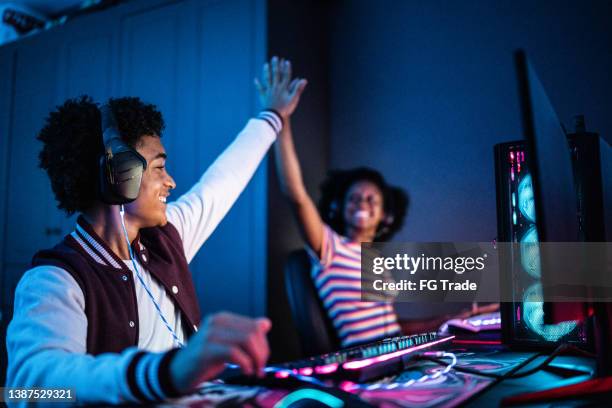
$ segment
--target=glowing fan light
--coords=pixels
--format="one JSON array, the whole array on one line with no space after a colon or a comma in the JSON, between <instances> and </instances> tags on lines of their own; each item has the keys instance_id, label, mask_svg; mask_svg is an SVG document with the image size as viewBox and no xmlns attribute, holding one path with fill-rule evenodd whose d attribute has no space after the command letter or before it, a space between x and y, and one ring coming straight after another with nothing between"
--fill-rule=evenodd
<instances>
[{"instance_id":1,"label":"glowing fan light","mask_svg":"<svg viewBox=\"0 0 612 408\"><path fill-rule=\"evenodd\" d=\"M539 279L541 275L540 258L537 230L535 226L533 226L520 238L520 255L523 268L531 277Z\"/></svg>"},{"instance_id":2,"label":"glowing fan light","mask_svg":"<svg viewBox=\"0 0 612 408\"><path fill-rule=\"evenodd\" d=\"M532 179L530 174L526 174L519 183L518 188L518 206L523 216L529 220L529 221L534 222L536 217L535 212L534 200L532 184Z\"/></svg>"},{"instance_id":3,"label":"glowing fan light","mask_svg":"<svg viewBox=\"0 0 612 408\"><path fill-rule=\"evenodd\" d=\"M525 293L523 297L523 306L524 320L530 330L542 337L545 341L555 342L571 332L577 327L577 322L573 321L563 322L558 324L550 325L544 324L544 317L541 284L538 283L531 286Z\"/></svg>"}]
</instances>

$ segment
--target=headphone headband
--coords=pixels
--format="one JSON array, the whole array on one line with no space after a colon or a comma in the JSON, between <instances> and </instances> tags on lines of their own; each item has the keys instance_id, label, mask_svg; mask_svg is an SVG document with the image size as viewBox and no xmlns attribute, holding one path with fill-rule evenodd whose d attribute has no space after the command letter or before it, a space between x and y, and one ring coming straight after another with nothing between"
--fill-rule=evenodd
<instances>
[{"instance_id":1,"label":"headphone headband","mask_svg":"<svg viewBox=\"0 0 612 408\"><path fill-rule=\"evenodd\" d=\"M110 141L113 139L120 139L120 134L118 130L118 126L114 115L109 105L105 104L100 108L102 129L103 141L106 150L109 145L110 147Z\"/></svg>"}]
</instances>

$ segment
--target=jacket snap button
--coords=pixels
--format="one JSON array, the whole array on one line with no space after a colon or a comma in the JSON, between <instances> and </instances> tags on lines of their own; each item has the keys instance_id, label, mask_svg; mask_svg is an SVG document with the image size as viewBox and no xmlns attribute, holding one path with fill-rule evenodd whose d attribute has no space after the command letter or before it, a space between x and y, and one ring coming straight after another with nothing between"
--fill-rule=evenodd
<instances>
[{"instance_id":1,"label":"jacket snap button","mask_svg":"<svg viewBox=\"0 0 612 408\"><path fill-rule=\"evenodd\" d=\"M175 294L177 294L179 290L178 291L178 287L174 285L173 287L172 285L172 292Z\"/></svg>"},{"instance_id":2,"label":"jacket snap button","mask_svg":"<svg viewBox=\"0 0 612 408\"><path fill-rule=\"evenodd\" d=\"M135 327L135 323L134 321L130 321L129 324L129 325L131 328Z\"/></svg>"},{"instance_id":3,"label":"jacket snap button","mask_svg":"<svg viewBox=\"0 0 612 408\"><path fill-rule=\"evenodd\" d=\"M122 280L127 282L128 280L128 279L127 275L123 275L122 278Z\"/></svg>"}]
</instances>

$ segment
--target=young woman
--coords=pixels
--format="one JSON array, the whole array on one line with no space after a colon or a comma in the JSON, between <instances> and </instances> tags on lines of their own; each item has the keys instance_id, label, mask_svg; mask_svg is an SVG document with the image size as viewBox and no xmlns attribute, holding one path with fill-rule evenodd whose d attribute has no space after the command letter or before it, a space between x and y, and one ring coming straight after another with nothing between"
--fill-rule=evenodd
<instances>
[{"instance_id":1,"label":"young woman","mask_svg":"<svg viewBox=\"0 0 612 408\"><path fill-rule=\"evenodd\" d=\"M362 302L360 288L361 242L383 241L392 237L402 226L408 203L407 195L400 189L388 185L378 171L366 168L331 172L322 186L322 195L318 209L305 188L294 146L290 123L286 123L275 145L278 174L282 190L291 203L299 223L302 234L312 255L318 260L319 267L313 269L312 276L322 301L337 331L342 347L346 347L400 334L401 330L396 314L391 304L382 302Z\"/></svg>"},{"instance_id":2,"label":"young woman","mask_svg":"<svg viewBox=\"0 0 612 408\"><path fill-rule=\"evenodd\" d=\"M400 188L389 186L379 172L366 168L330 172L321 187L322 196L317 208L305 188L298 159L295 151L290 123L287 121L275 145L278 174L282 190L292 205L302 233L310 252L318 262L318 267L312 269L312 277L320 297L337 332L343 348L405 333L415 333L435 330L445 321L453 317L465 317L485 310L476 309L463 312L457 316L448 316L399 322L393 306L385 302L362 302L360 288L361 242L387 241L402 227L408 205L408 196ZM301 79L298 86L303 88L307 82Z\"/></svg>"}]
</instances>

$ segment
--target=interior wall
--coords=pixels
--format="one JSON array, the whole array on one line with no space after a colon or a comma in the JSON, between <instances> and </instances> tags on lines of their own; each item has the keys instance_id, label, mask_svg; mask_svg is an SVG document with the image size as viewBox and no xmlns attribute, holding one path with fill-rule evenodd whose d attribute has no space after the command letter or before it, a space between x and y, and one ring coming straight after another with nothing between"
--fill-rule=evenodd
<instances>
[{"instance_id":1,"label":"interior wall","mask_svg":"<svg viewBox=\"0 0 612 408\"><path fill-rule=\"evenodd\" d=\"M329 68L328 2L319 0L308 0L297 2L290 2L279 0L268 0L268 56L281 56L292 60L295 75L309 81L292 121L296 150L300 160L305 184L314 199L318 199L318 185L323 178L328 167L329 133ZM299 358L301 353L296 329L293 324L284 282L283 268L288 255L293 250L303 248L303 243L289 205L280 191L272 153L268 168L268 260L267 311L274 324L269 337L272 351L271 361L284 361Z\"/></svg>"}]
</instances>

